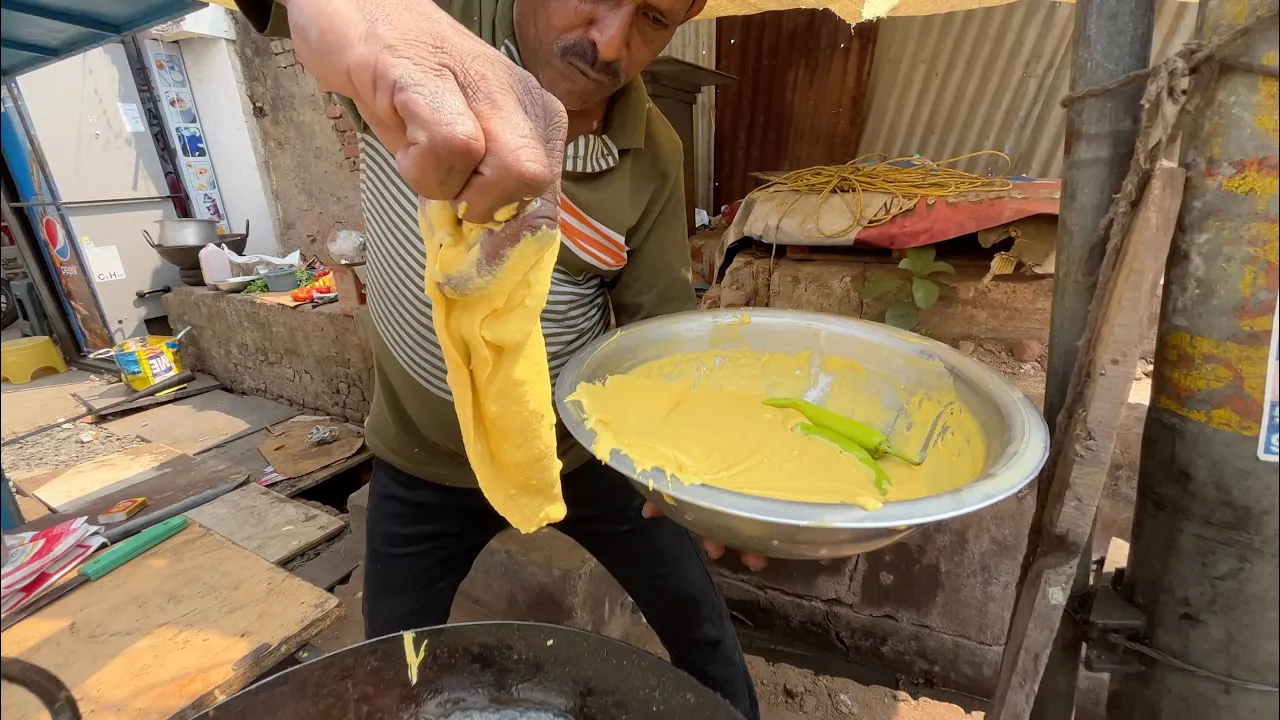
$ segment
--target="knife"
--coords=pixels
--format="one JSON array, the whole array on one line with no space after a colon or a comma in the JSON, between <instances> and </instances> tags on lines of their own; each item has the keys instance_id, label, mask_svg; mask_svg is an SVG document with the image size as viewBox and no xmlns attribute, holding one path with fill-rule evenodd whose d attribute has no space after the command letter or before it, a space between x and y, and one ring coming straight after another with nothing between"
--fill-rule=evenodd
<instances>
[{"instance_id":1,"label":"knife","mask_svg":"<svg viewBox=\"0 0 1280 720\"><path fill-rule=\"evenodd\" d=\"M184 529L188 523L186 516L177 516L159 523L124 541L110 547L79 567L75 577L49 590L37 598L30 604L4 619L0 630L6 630L86 582L98 580L155 546Z\"/></svg>"}]
</instances>

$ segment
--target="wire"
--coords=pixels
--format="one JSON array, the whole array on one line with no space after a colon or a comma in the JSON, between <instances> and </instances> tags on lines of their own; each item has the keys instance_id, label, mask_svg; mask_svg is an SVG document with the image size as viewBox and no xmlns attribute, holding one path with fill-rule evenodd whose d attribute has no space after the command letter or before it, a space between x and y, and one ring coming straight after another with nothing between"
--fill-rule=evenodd
<instances>
[{"instance_id":1,"label":"wire","mask_svg":"<svg viewBox=\"0 0 1280 720\"><path fill-rule=\"evenodd\" d=\"M1220 674L1191 665L1150 647L1132 641L1118 634L1107 635L1108 640L1127 649L1192 674L1211 679L1229 685L1264 692L1276 693L1280 692L1280 688L1238 679Z\"/></svg>"},{"instance_id":2,"label":"wire","mask_svg":"<svg viewBox=\"0 0 1280 720\"><path fill-rule=\"evenodd\" d=\"M858 228L880 225L913 208L921 198L949 197L971 192L1010 190L1014 184L1005 177L1013 164L1008 156L996 150L983 150L936 162L919 157L887 158L881 154L863 156L843 165L817 166L790 172L779 177L769 178L766 184L752 191L749 196L758 196L768 192L787 191L818 195L814 208L804 220L813 219L820 237L833 238L846 237ZM820 220L821 206L833 196L846 205L852 219L845 228L832 232L823 229ZM998 157L1004 161L1004 168L993 177L985 177L948 167L964 160L987 155ZM885 208L864 219L864 192L889 194L896 199ZM788 214L803 195L799 195L782 215Z\"/></svg>"}]
</instances>

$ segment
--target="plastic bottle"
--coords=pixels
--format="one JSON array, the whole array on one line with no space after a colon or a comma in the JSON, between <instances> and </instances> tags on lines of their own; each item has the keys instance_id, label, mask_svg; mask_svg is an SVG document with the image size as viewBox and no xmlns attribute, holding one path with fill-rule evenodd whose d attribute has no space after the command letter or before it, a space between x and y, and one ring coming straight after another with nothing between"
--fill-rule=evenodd
<instances>
[{"instance_id":1,"label":"plastic bottle","mask_svg":"<svg viewBox=\"0 0 1280 720\"><path fill-rule=\"evenodd\" d=\"M199 251L199 263L205 285L210 285L227 280L232 277L231 262L225 251L215 243L208 243Z\"/></svg>"}]
</instances>

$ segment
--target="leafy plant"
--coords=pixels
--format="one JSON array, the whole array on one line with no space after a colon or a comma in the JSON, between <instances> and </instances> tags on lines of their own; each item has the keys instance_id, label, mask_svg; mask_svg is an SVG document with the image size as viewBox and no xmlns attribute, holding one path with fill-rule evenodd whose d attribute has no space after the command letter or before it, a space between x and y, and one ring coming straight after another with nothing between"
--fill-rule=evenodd
<instances>
[{"instance_id":1,"label":"leafy plant","mask_svg":"<svg viewBox=\"0 0 1280 720\"><path fill-rule=\"evenodd\" d=\"M265 278L258 278L251 281L242 291L242 293L247 294L266 293L268 289Z\"/></svg>"},{"instance_id":2,"label":"leafy plant","mask_svg":"<svg viewBox=\"0 0 1280 720\"><path fill-rule=\"evenodd\" d=\"M936 250L931 246L910 249L897 266L907 274L893 273L879 276L866 284L861 292L864 299L871 299L890 292L894 292L909 286L911 297L893 304L886 309L883 321L887 324L912 331L918 324L923 312L936 304L940 298L956 296L956 289L952 285L938 280L936 276L956 273L954 267L948 263L936 260Z\"/></svg>"}]
</instances>

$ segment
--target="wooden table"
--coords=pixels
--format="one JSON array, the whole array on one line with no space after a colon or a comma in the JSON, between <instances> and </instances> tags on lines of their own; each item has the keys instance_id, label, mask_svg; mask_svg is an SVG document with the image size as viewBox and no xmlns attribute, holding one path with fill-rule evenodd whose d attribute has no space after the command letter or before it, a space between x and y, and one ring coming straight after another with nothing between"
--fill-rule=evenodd
<instances>
[{"instance_id":1,"label":"wooden table","mask_svg":"<svg viewBox=\"0 0 1280 720\"><path fill-rule=\"evenodd\" d=\"M69 686L86 720L146 720L192 716L251 683L257 676L284 659L340 616L340 602L330 595L196 523L97 582L86 583L2 634L3 653L47 668ZM30 694L7 686L0 698L0 714L6 720L23 720L49 717Z\"/></svg>"}]
</instances>

